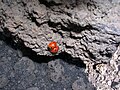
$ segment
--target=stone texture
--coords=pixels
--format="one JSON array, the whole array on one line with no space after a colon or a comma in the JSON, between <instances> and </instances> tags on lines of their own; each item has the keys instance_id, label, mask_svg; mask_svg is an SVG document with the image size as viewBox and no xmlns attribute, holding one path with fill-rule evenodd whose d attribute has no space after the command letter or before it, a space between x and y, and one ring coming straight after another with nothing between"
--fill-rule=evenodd
<instances>
[{"instance_id":1,"label":"stone texture","mask_svg":"<svg viewBox=\"0 0 120 90\"><path fill-rule=\"evenodd\" d=\"M120 63L119 60L120 50L120 46L118 46L117 50L116 50L111 59L109 63L105 64L101 63L94 65L92 64L94 63L89 63L88 65L89 71L88 69L89 76L89 80L93 82L91 83L93 83L96 88L97 86L97 90L106 90L104 89L113 90L118 90L120 89L119 85L120 87L120 77L119 79L120 75L120 72L119 67Z\"/></svg>"},{"instance_id":2,"label":"stone texture","mask_svg":"<svg viewBox=\"0 0 120 90\"><path fill-rule=\"evenodd\" d=\"M35 87L31 87L26 90L39 90L39 88Z\"/></svg>"},{"instance_id":3,"label":"stone texture","mask_svg":"<svg viewBox=\"0 0 120 90\"><path fill-rule=\"evenodd\" d=\"M2 88L7 85L9 81L7 77L4 75L0 75L0 88Z\"/></svg>"},{"instance_id":4,"label":"stone texture","mask_svg":"<svg viewBox=\"0 0 120 90\"><path fill-rule=\"evenodd\" d=\"M72 85L80 76L83 80L82 83L90 84L90 89L88 90L93 90L93 85L88 81L87 76L84 71L86 70L84 68L76 67L78 66L68 64L68 63L61 59L54 59L48 62L41 62L42 63L35 62L35 60L34 59L30 59L30 57L26 57L22 52L22 56L18 54L20 54L17 49L14 49L10 47L12 43L6 41L6 43L0 40L0 78L0 90L72 90ZM43 60L44 61L44 58L42 58ZM83 88L85 88L84 85ZM18 46L13 46L16 47ZM25 47L24 49L26 50ZM29 53L31 53L30 51ZM48 57L47 59L49 59Z\"/></svg>"},{"instance_id":5,"label":"stone texture","mask_svg":"<svg viewBox=\"0 0 120 90\"><path fill-rule=\"evenodd\" d=\"M91 89L90 85L83 80L83 78L80 78L74 82L72 86L72 89L75 90L90 90ZM95 90L95 88L92 88L92 90Z\"/></svg>"},{"instance_id":6,"label":"stone texture","mask_svg":"<svg viewBox=\"0 0 120 90\"><path fill-rule=\"evenodd\" d=\"M43 0L26 2L27 1L22 1L17 1L13 3L12 2L8 1L4 2L1 2L1 18L2 26L1 24L2 32L4 33L9 37L8 35L12 35L15 39L14 39L16 43L22 43L27 47L31 48L34 51L39 55L44 55L51 56L51 53L47 51L47 46L50 41L56 41L59 45L60 49L58 53L67 52L65 53L71 54L72 57L77 57L82 59L83 60L90 60L87 58L90 58L96 62L105 62L109 61L111 56L116 49L116 45L120 42L119 31L120 28L118 24L120 20L119 19L119 2L117 3L118 2L102 1L88 0L84 1L80 0L64 1L59 0L57 1L53 0L49 0L41 1ZM8 5L8 3L12 3L13 4ZM103 48L100 47L105 47Z\"/></svg>"},{"instance_id":7,"label":"stone texture","mask_svg":"<svg viewBox=\"0 0 120 90\"><path fill-rule=\"evenodd\" d=\"M72 60L74 61L73 57L74 58L78 58L84 62L84 63L89 66L85 69L88 73L90 79L89 80L100 90L100 88L103 90L107 89L111 89L115 88L115 90L119 90L117 85L116 88L110 85L115 82L112 77L108 75L102 72L101 72L102 70L106 72L107 70L108 72L111 67L111 72L114 72L115 68L118 67L119 69L119 59L116 59L116 67L112 67L114 60L112 61L113 58L116 51L117 50L120 43L120 24L119 26L120 20L120 0L65 0L67 1L61 0L32 0L28 1L20 0L12 0L14 1L8 0L0 0L0 32L6 36L7 37L11 37L14 41L15 43L25 45L26 48L30 48L33 51L38 55L43 56L54 56L48 51L47 47L48 43L52 41L56 41L58 44L60 48L59 52L55 55L59 55L58 56L62 53L68 54L71 55ZM62 71L60 72L56 72L56 67L52 69L57 73L54 74L59 76L55 77L57 78L61 77L60 76ZM104 85L99 83L101 83L100 79L94 77L98 77L103 79L104 81L105 87L101 87ZM97 73L98 71L104 74L103 76L103 77L101 76ZM104 75L108 78L109 78L110 81L104 79ZM114 78L115 78L117 74L115 73ZM3 58L4 61L7 58ZM94 69L97 71L97 72L94 72ZM60 79L56 79L57 82ZM50 74L51 75L54 77L54 75ZM100 67L105 67L103 68ZM107 86L105 85L108 84Z\"/></svg>"},{"instance_id":8,"label":"stone texture","mask_svg":"<svg viewBox=\"0 0 120 90\"><path fill-rule=\"evenodd\" d=\"M52 61L48 63L48 66L50 70L50 74L51 80L53 80L55 82L61 81L59 80L66 78L62 76L65 76L63 75L64 71L64 67L60 64L60 61Z\"/></svg>"}]
</instances>

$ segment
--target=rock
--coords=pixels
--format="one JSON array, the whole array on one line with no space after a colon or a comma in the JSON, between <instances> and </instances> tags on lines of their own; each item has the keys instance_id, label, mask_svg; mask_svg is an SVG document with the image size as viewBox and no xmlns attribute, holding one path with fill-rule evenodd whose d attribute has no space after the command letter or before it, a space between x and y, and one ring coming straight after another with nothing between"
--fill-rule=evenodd
<instances>
[{"instance_id":1,"label":"rock","mask_svg":"<svg viewBox=\"0 0 120 90\"><path fill-rule=\"evenodd\" d=\"M27 90L39 90L39 88L37 87L29 87L31 88L27 88Z\"/></svg>"},{"instance_id":2,"label":"rock","mask_svg":"<svg viewBox=\"0 0 120 90\"><path fill-rule=\"evenodd\" d=\"M109 61L111 56L115 50L116 49L116 45L120 42L119 39L119 26L118 28L113 26L111 28L108 24L108 19L112 20L114 19L110 16L112 12L113 14L114 5L108 1L102 1L97 2L93 0L92 1L86 0L88 1L78 1L76 2L75 0L71 1L65 2L58 0L58 1L51 0L45 1L46 3L61 4L57 6L50 6L51 10L46 7L46 5L48 5L41 1L44 4L40 4L36 1L37 2L32 2L26 3L24 0L25 8L22 3L17 7L12 7L12 4L11 6L13 10L13 12L9 11L11 10L5 9L9 6L4 6L0 7L7 11L1 11L1 13L6 13L10 17L14 17L14 19L10 18L11 19L6 19L6 22L4 26L0 26L3 28L3 32L7 29L7 32L11 33L12 36L17 35L17 41L19 44L19 37L25 45L25 46L30 48L34 51L39 55L44 55L51 56L47 49L47 45L50 41L54 41L58 42L60 49L58 53L58 54L64 52L64 51L69 54L73 57L79 57L80 59L80 56L85 60L89 58L94 59L95 62L98 63L102 61L103 62L107 62ZM118 6L116 6L115 11L119 11ZM68 5L68 7L72 7L73 9L65 7L65 5ZM116 17L120 14L116 12ZM57 9L58 11L59 12L54 13ZM62 11L66 13L58 13ZM100 3L104 3L105 6L104 6ZM7 2L3 2L4 5ZM76 3L76 6L72 5ZM14 8L18 8L15 10L14 12ZM120 21L119 20L115 22L115 23ZM82 14L80 13L86 13L84 14L80 15ZM3 16L5 15L0 14ZM110 18L106 17L109 16ZM13 3L16 4L18 3ZM111 11L109 12L106 11ZM102 22L100 23L97 22ZM105 47L103 48L100 47ZM109 52L108 50L109 47Z\"/></svg>"},{"instance_id":3,"label":"rock","mask_svg":"<svg viewBox=\"0 0 120 90\"><path fill-rule=\"evenodd\" d=\"M89 83L87 76L84 72L85 68L81 68L75 65L71 61L71 64L64 62L67 60L58 59L54 59L51 61L45 63L43 58L37 56L35 57L33 54L29 54L34 58L33 60L29 58L24 56L24 53L21 57L21 55L18 55L18 48L16 49L11 48L10 46L12 43L10 44L9 42L9 46L7 45L2 41L1 40L0 51L1 49L0 56L0 81L0 89L2 90L6 90L10 89L15 90L37 90L41 89L52 90L68 90L72 90L71 85L72 87L73 82L80 77L83 78L84 82L85 84L85 82ZM38 59L35 61L43 59L43 62L39 63L34 62L36 58L37 57ZM90 83L90 87L94 87L91 85ZM6 43L8 43L7 40ZM22 53L21 50L20 53ZM31 53L30 50L29 53ZM24 49L26 50L25 47ZM47 59L49 59L48 57Z\"/></svg>"},{"instance_id":4,"label":"rock","mask_svg":"<svg viewBox=\"0 0 120 90\"><path fill-rule=\"evenodd\" d=\"M22 78L23 80L24 78L24 85L23 86L27 85L28 84L32 82L35 78L35 76L33 72L35 68L33 61L32 62L29 58L25 57L22 57L22 59L14 65L15 75L17 77L15 77L18 81L23 82ZM26 81L27 83L25 83ZM29 82L29 83L28 83L28 82Z\"/></svg>"},{"instance_id":5,"label":"rock","mask_svg":"<svg viewBox=\"0 0 120 90\"><path fill-rule=\"evenodd\" d=\"M74 82L72 86L72 89L75 90L95 90L95 88L89 86L89 84L85 83L86 82L82 79L84 78L80 78Z\"/></svg>"},{"instance_id":6,"label":"rock","mask_svg":"<svg viewBox=\"0 0 120 90\"><path fill-rule=\"evenodd\" d=\"M107 67L111 67L112 63L114 63L114 70L118 70L116 68L117 66L116 61L118 64L118 59L114 59L117 60L117 61L112 60L113 55L117 49L119 45L120 41L120 17L119 19L120 13L120 2L115 0L105 0L107 1L101 0L69 0L65 1L61 0L40 0L34 1L34 0L29 2L21 0L22 1L16 1L12 2L7 0L0 2L0 32L4 34L7 38L12 38L13 41L30 49L36 53L37 55L44 56L55 56L49 52L47 48L48 43L52 41L56 41L58 44L60 48L59 52L55 55L59 55L58 56L62 53L67 53L64 55L68 54L73 58L78 58L84 62L88 65L91 64L91 67L99 65L98 64L102 65L106 63L107 62ZM94 73L96 78L98 74L95 74L94 70L92 68L93 75L89 72L90 78L94 78ZM15 66L18 70L18 72L21 64L19 61L18 66L17 68L17 63ZM33 65L28 71L29 71L34 68L34 64L30 64ZM100 81L93 80L93 83L98 82L100 83ZM110 89L110 87L106 87L103 89ZM105 65L104 69L105 71L106 69L106 65ZM90 71L90 68L86 68ZM106 70L109 71L109 68ZM107 80L104 82L107 83ZM109 66L108 64L109 62L110 64Z\"/></svg>"},{"instance_id":7,"label":"rock","mask_svg":"<svg viewBox=\"0 0 120 90\"><path fill-rule=\"evenodd\" d=\"M28 47L34 51L39 55L43 55L52 56L52 55L49 51L48 53L47 47L48 43L52 41L56 41L59 45L60 49L58 53L58 54L64 52L68 53L69 54L74 58L78 57L82 57L83 62L87 59L87 61L90 57L94 62L98 63L103 62L107 62L109 61L111 56L114 52L116 48L116 47L120 41L119 36L119 25L116 25L116 23L119 23L119 10L119 6L117 2L115 5L111 2L109 1L94 1L96 0L78 1L73 0L71 1L65 1L65 2L60 0L54 1L56 0L45 0L44 2L40 1L40 4L38 1L26 3L28 2L24 1L23 1L19 4L18 2L14 3L11 4L11 10L8 9L9 6L6 5L7 2L2 2L1 9L1 18L5 16L11 17L9 19L5 18L3 19L7 22L1 22L5 25L0 27L3 28L3 32L7 32L5 33L11 35L16 38L15 42L19 43L23 43L26 47ZM111 14L116 15L117 20L110 16ZM58 5L55 4L60 4ZM14 5L15 7L12 6ZM6 13L5 15L3 14ZM103 48L100 47L105 47Z\"/></svg>"},{"instance_id":8,"label":"rock","mask_svg":"<svg viewBox=\"0 0 120 90\"><path fill-rule=\"evenodd\" d=\"M120 46L118 46L116 51L114 53L109 63L106 63L102 64L104 63L99 63L93 66L91 65L93 64L89 64L89 75L88 73L89 77L89 80L93 82L91 83L94 83L94 86L98 88L97 89L107 90L105 89L113 90L111 89L119 90L119 88L118 88L120 84L119 83L119 76L120 78L119 74L119 70L118 68L119 64L118 63L117 64L120 53L119 54L120 49ZM94 66L94 70L93 68Z\"/></svg>"},{"instance_id":9,"label":"rock","mask_svg":"<svg viewBox=\"0 0 120 90\"><path fill-rule=\"evenodd\" d=\"M14 70L15 68L16 72L23 71L24 71L24 70L28 72L32 72L35 68L33 61L32 62L29 58L25 57L22 57L20 61L19 59L19 62L16 63L14 67Z\"/></svg>"},{"instance_id":10,"label":"rock","mask_svg":"<svg viewBox=\"0 0 120 90\"><path fill-rule=\"evenodd\" d=\"M17 50L17 54L21 59L23 55L23 53L19 50Z\"/></svg>"},{"instance_id":11,"label":"rock","mask_svg":"<svg viewBox=\"0 0 120 90\"><path fill-rule=\"evenodd\" d=\"M7 77L4 75L0 75L0 88L2 88L7 85L9 81Z\"/></svg>"},{"instance_id":12,"label":"rock","mask_svg":"<svg viewBox=\"0 0 120 90\"><path fill-rule=\"evenodd\" d=\"M52 81L57 82L61 80L62 79L64 79L64 74L63 76L64 71L64 67L61 65L59 60L55 60L57 61L52 61L48 63L48 66L50 70L50 74L51 80L54 80Z\"/></svg>"}]
</instances>

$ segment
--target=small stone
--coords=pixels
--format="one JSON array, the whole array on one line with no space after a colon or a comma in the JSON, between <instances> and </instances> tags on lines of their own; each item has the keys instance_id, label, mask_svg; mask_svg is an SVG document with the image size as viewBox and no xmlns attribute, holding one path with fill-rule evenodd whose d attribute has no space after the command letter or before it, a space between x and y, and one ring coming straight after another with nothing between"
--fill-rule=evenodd
<instances>
[{"instance_id":1,"label":"small stone","mask_svg":"<svg viewBox=\"0 0 120 90\"><path fill-rule=\"evenodd\" d=\"M0 88L2 88L7 85L9 81L7 77L4 75L0 75Z\"/></svg>"},{"instance_id":2,"label":"small stone","mask_svg":"<svg viewBox=\"0 0 120 90\"><path fill-rule=\"evenodd\" d=\"M27 88L27 90L41 90L37 87L29 87L31 88Z\"/></svg>"},{"instance_id":3,"label":"small stone","mask_svg":"<svg viewBox=\"0 0 120 90\"><path fill-rule=\"evenodd\" d=\"M22 71L20 72L27 70L28 72L32 72L35 68L33 61L26 57L22 57L22 59L17 62L14 67L15 70L18 71Z\"/></svg>"},{"instance_id":4,"label":"small stone","mask_svg":"<svg viewBox=\"0 0 120 90\"><path fill-rule=\"evenodd\" d=\"M22 53L19 49L17 53L19 57L22 57Z\"/></svg>"},{"instance_id":5,"label":"small stone","mask_svg":"<svg viewBox=\"0 0 120 90\"><path fill-rule=\"evenodd\" d=\"M72 88L74 90L87 90L85 88L86 86L82 78L81 78L77 80L73 83Z\"/></svg>"},{"instance_id":6,"label":"small stone","mask_svg":"<svg viewBox=\"0 0 120 90\"><path fill-rule=\"evenodd\" d=\"M57 61L52 61L48 63L48 66L50 70L50 76L52 81L57 82L61 79L65 78L64 77L63 72L64 74L64 67L61 65L59 60L55 60Z\"/></svg>"},{"instance_id":7,"label":"small stone","mask_svg":"<svg viewBox=\"0 0 120 90\"><path fill-rule=\"evenodd\" d=\"M111 86L111 81L108 81L108 85Z\"/></svg>"}]
</instances>

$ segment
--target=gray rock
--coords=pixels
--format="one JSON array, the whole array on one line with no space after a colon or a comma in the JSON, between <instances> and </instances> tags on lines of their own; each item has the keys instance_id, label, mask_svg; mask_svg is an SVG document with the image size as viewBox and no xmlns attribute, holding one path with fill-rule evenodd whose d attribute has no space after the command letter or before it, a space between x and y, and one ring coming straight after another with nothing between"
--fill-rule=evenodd
<instances>
[{"instance_id":1,"label":"gray rock","mask_svg":"<svg viewBox=\"0 0 120 90\"><path fill-rule=\"evenodd\" d=\"M13 41L19 44L25 45L25 47L29 48L33 51L38 55L49 56L55 56L49 52L47 48L47 45L52 41L56 41L58 44L60 49L56 55L58 55L61 53L65 52L66 54L70 54L72 58L78 58L87 64L91 64L96 65L100 63L101 66L105 63L110 63L113 56L120 42L120 17L119 19L120 13L120 2L115 0L66 0L68 1L60 0L44 0L31 1L29 2L21 0L22 1L16 1L12 2L8 0L5 0L0 2L0 24L0 32L4 34L7 38L12 37ZM19 63L18 61L14 67L15 71L15 72L21 74L26 72L27 70L28 75L33 75L34 74L30 74L34 70L34 66L32 62L25 60L21 60ZM59 70L59 66L57 69L53 67L53 70L57 73L51 74L56 81L58 81L58 78L61 77L63 71L58 72L55 70ZM24 65L29 62L28 67ZM13 53L9 51L9 55ZM93 78L92 76L89 77ZM108 86L107 89L109 89ZM89 69L91 68L86 68ZM107 79L106 82L107 84Z\"/></svg>"},{"instance_id":2,"label":"gray rock","mask_svg":"<svg viewBox=\"0 0 120 90\"><path fill-rule=\"evenodd\" d=\"M84 79L83 83L89 83L89 82L85 73L84 72L84 67L83 69L74 65L71 65L65 62L64 60L60 59L56 59L47 63L37 63L25 56L21 58L20 57L20 56L16 54L18 54L18 50L15 50L8 46L7 47L5 43L2 43L0 47L0 50L2 50L2 52L0 52L0 58L2 55L2 58L0 60L0 73L1 79L0 77L1 83L0 81L1 86L0 89L3 90L10 90L8 89L15 90L35 90L45 90L43 89L50 90L61 90L65 89L72 90L71 85L72 87L73 82L80 77ZM94 87L91 85L90 83L90 87ZM89 90L91 90L90 88Z\"/></svg>"},{"instance_id":3,"label":"gray rock","mask_svg":"<svg viewBox=\"0 0 120 90\"><path fill-rule=\"evenodd\" d=\"M44 55L51 56L52 54L47 50L47 46L49 42L54 41L58 42L60 49L58 53L58 54L64 52L64 51L69 54L73 57L77 57L82 59L83 61L90 58L95 62L98 63L103 62L107 62L109 61L111 56L115 50L116 49L116 45L120 42L119 37L119 25L116 24L119 23L119 10L119 6L117 2L115 7L112 2L108 1L97 1L93 0L79 1L74 0L70 1L52 0L47 0L44 2L40 1L40 5L38 1L32 2L27 3L29 2L24 1L18 4L18 2L14 3L13 2L10 6L12 10L9 10L8 6L6 6L6 2L1 3L1 19L4 15L5 12L8 17L10 17L9 19L5 18L3 19L7 22L1 22L5 25L0 27L4 28L3 29L3 33L7 28L8 33L13 36L18 37L15 41L16 42L23 41L20 43L24 43L26 47L29 47L39 55ZM116 15L117 20L112 17L112 16ZM54 5L56 4L60 4L58 6ZM110 21L111 19L111 23L109 23ZM53 5L49 4L52 3ZM50 7L47 6L50 5ZM14 19L11 18L14 17ZM12 6L14 5L15 7ZM103 47L105 48L100 48Z\"/></svg>"},{"instance_id":4,"label":"gray rock","mask_svg":"<svg viewBox=\"0 0 120 90\"><path fill-rule=\"evenodd\" d=\"M89 84L88 83L84 83L86 82L82 79L84 78L80 78L74 82L72 86L72 89L75 90L95 90L95 88L91 88Z\"/></svg>"},{"instance_id":5,"label":"gray rock","mask_svg":"<svg viewBox=\"0 0 120 90\"><path fill-rule=\"evenodd\" d=\"M37 87L29 87L31 88L27 88L27 90L39 90L39 88Z\"/></svg>"},{"instance_id":6,"label":"gray rock","mask_svg":"<svg viewBox=\"0 0 120 90\"><path fill-rule=\"evenodd\" d=\"M118 46L116 51L114 53L110 61L111 62L104 64L106 63L101 63L94 65L94 70L92 64L92 63L88 65L89 71L88 76L89 74L89 80L92 81L92 84L93 82L95 87L96 85L97 89L107 90L106 89L112 90L115 89L115 90L119 90L120 82L119 84L120 80L119 82L120 73L118 68L120 63L118 63L118 59L120 54L119 52L120 50L120 46Z\"/></svg>"},{"instance_id":7,"label":"gray rock","mask_svg":"<svg viewBox=\"0 0 120 90\"><path fill-rule=\"evenodd\" d=\"M28 72L32 72L35 68L33 61L32 62L29 58L25 57L22 57L21 60L20 60L15 64L14 68L16 72L22 71L21 72L27 71Z\"/></svg>"},{"instance_id":8,"label":"gray rock","mask_svg":"<svg viewBox=\"0 0 120 90\"><path fill-rule=\"evenodd\" d=\"M2 88L7 85L9 81L7 77L4 75L0 75L0 88Z\"/></svg>"},{"instance_id":9,"label":"gray rock","mask_svg":"<svg viewBox=\"0 0 120 90\"><path fill-rule=\"evenodd\" d=\"M58 60L49 62L48 65L48 66L50 70L49 74L50 73L51 80L54 80L52 81L57 82L61 80L62 79L64 79L64 74L63 76L64 71L64 67L60 64L59 58Z\"/></svg>"}]
</instances>

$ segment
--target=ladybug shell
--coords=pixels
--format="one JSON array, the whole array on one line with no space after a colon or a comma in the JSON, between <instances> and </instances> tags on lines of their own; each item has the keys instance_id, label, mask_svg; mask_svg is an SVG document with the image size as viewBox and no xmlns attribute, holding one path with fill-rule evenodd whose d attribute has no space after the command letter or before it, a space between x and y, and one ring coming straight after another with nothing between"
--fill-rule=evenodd
<instances>
[{"instance_id":1,"label":"ladybug shell","mask_svg":"<svg viewBox=\"0 0 120 90\"><path fill-rule=\"evenodd\" d=\"M57 47L57 43L55 42L50 42L48 46L49 49L52 50L56 47Z\"/></svg>"},{"instance_id":2,"label":"ladybug shell","mask_svg":"<svg viewBox=\"0 0 120 90\"><path fill-rule=\"evenodd\" d=\"M48 46L49 51L53 54L57 53L59 49L58 45L57 47L57 42L53 42L55 41L51 42L50 42Z\"/></svg>"},{"instance_id":3,"label":"ladybug shell","mask_svg":"<svg viewBox=\"0 0 120 90\"><path fill-rule=\"evenodd\" d=\"M50 50L50 52L54 54L58 52L59 48L57 45L56 47Z\"/></svg>"}]
</instances>

